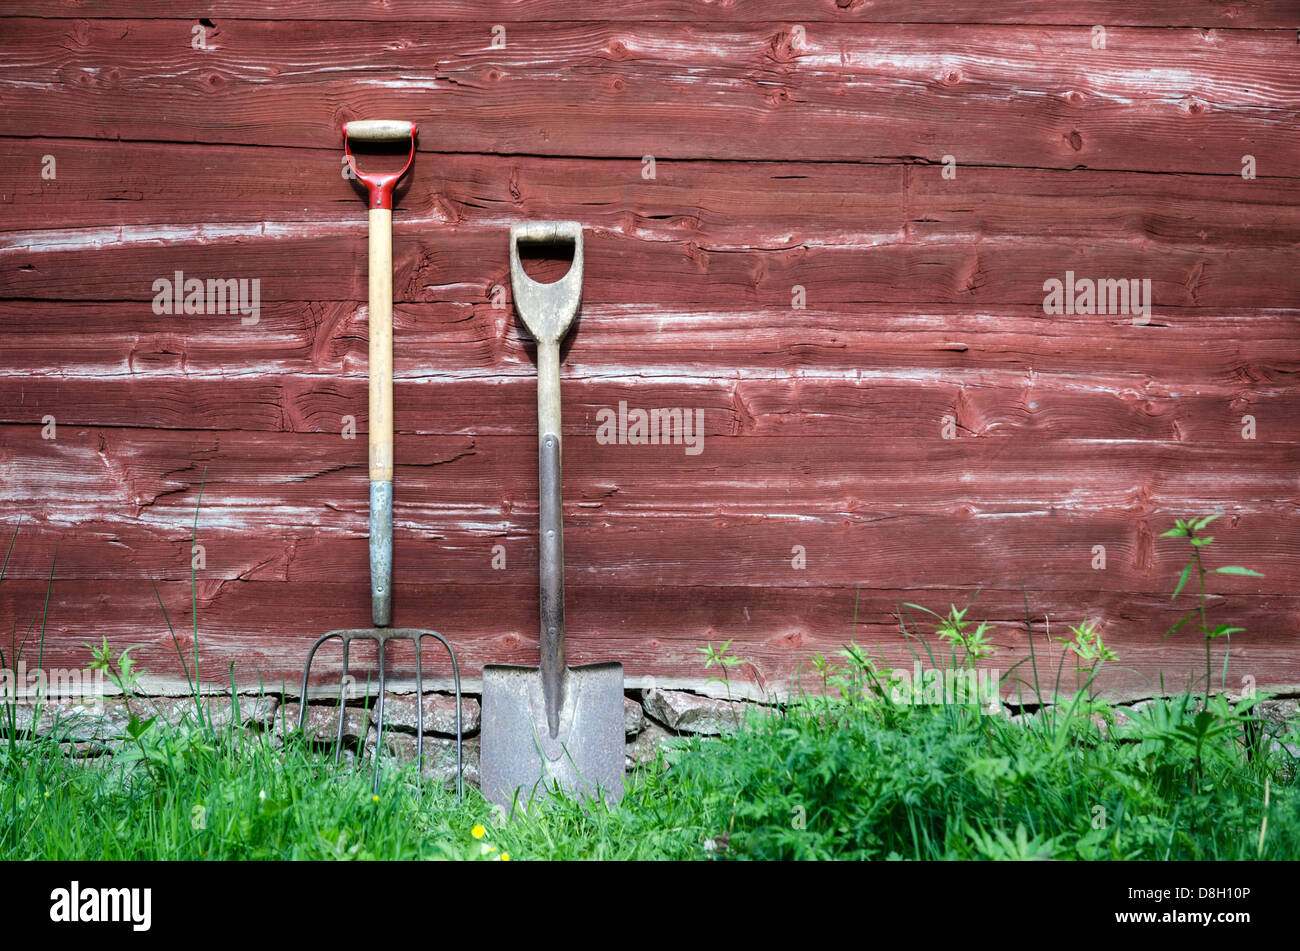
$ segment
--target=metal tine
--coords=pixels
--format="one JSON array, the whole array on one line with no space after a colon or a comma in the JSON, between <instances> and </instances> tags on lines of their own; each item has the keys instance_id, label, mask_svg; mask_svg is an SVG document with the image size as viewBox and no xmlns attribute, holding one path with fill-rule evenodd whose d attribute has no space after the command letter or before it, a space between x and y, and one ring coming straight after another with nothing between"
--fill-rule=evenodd
<instances>
[{"instance_id":1,"label":"metal tine","mask_svg":"<svg viewBox=\"0 0 1300 951\"><path fill-rule=\"evenodd\" d=\"M379 677L377 711L377 735L376 742L372 794L377 795L378 790L383 734L384 710L384 699L386 687L385 651L386 643L386 637L376 637L377 645L379 669Z\"/></svg>"},{"instance_id":2,"label":"metal tine","mask_svg":"<svg viewBox=\"0 0 1300 951\"><path fill-rule=\"evenodd\" d=\"M417 657L419 641L425 636L433 637L441 643L447 651L452 665L456 710L457 752L457 783L458 801L463 802L463 742L461 682L457 658L447 639L439 633L432 631L421 631L414 639L417 644Z\"/></svg>"},{"instance_id":3,"label":"metal tine","mask_svg":"<svg viewBox=\"0 0 1300 951\"><path fill-rule=\"evenodd\" d=\"M347 642L340 632L329 632L316 640L310 649L304 669L300 693L300 708L298 722L298 729L300 733L304 728L307 709L307 696L308 682L312 661L320 646L326 641L337 636Z\"/></svg>"},{"instance_id":4,"label":"metal tine","mask_svg":"<svg viewBox=\"0 0 1300 951\"><path fill-rule=\"evenodd\" d=\"M342 667L338 705L338 724L336 736L335 757L335 765L337 768L340 758L344 731L346 707L346 692L348 679L350 644L350 638L344 635L342 650L343 654Z\"/></svg>"},{"instance_id":5,"label":"metal tine","mask_svg":"<svg viewBox=\"0 0 1300 951\"><path fill-rule=\"evenodd\" d=\"M317 639L310 650L304 668L298 724L299 733L304 730L307 710L307 692L311 667L318 649L325 641L337 637L342 641L343 659L338 704L339 716L336 734L335 765L340 761L345 722L351 641L355 639L376 640L379 657L379 694L376 708L377 732L372 792L377 795L380 767L379 758L382 746L386 684L387 677L386 648L388 640L411 640L415 648L417 709L417 787L422 786L424 721L423 712L423 661L422 638L427 636L435 639L446 649L452 666L456 712L457 790L458 800L463 802L464 786L462 691L458 660L448 640L438 632L425 630L389 633L385 630L330 632ZM369 685L368 679L365 698L368 707Z\"/></svg>"},{"instance_id":6,"label":"metal tine","mask_svg":"<svg viewBox=\"0 0 1300 951\"><path fill-rule=\"evenodd\" d=\"M423 726L423 701L422 666L420 636L411 638L415 654L416 709L417 729L417 769L416 773L417 783L417 796L422 792L422 782L423 760L422 748L424 731Z\"/></svg>"}]
</instances>

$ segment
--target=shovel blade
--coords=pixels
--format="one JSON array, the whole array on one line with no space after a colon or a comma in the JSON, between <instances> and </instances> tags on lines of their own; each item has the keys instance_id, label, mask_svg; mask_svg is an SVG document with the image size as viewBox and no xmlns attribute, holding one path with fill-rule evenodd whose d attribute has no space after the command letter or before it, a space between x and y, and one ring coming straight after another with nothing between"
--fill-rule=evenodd
<instances>
[{"instance_id":1,"label":"shovel blade","mask_svg":"<svg viewBox=\"0 0 1300 951\"><path fill-rule=\"evenodd\" d=\"M483 668L480 774L482 795L509 811L517 807L523 811L544 801L557 789L573 798L618 802L622 798L625 755L623 700L623 667L618 662L567 668L564 677L564 696L557 735L550 736L540 668L492 665Z\"/></svg>"}]
</instances>

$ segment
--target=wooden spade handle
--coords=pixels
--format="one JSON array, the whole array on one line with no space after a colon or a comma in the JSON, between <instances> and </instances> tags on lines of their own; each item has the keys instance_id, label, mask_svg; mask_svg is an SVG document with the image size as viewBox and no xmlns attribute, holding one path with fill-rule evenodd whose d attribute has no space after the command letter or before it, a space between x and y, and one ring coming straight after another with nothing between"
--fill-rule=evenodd
<instances>
[{"instance_id":1,"label":"wooden spade handle","mask_svg":"<svg viewBox=\"0 0 1300 951\"><path fill-rule=\"evenodd\" d=\"M392 210L385 208L370 208L369 215L369 476L371 482L392 482L394 469L393 456L392 249Z\"/></svg>"}]
</instances>

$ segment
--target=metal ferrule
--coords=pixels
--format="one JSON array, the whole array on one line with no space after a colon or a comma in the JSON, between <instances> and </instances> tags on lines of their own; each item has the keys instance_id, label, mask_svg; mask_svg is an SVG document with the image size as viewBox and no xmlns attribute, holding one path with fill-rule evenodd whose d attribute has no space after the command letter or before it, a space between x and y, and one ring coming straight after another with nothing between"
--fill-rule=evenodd
<instances>
[{"instance_id":1,"label":"metal ferrule","mask_svg":"<svg viewBox=\"0 0 1300 951\"><path fill-rule=\"evenodd\" d=\"M369 517L369 534L372 604L372 622L377 627L388 627L391 621L392 573L393 560L392 543L393 505L393 483L389 481L370 482Z\"/></svg>"}]
</instances>

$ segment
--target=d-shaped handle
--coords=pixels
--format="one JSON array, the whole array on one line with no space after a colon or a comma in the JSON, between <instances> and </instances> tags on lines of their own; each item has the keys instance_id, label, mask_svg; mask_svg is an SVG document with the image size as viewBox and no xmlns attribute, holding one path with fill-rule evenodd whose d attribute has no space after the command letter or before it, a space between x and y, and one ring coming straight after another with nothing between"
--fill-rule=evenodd
<instances>
[{"instance_id":1,"label":"d-shaped handle","mask_svg":"<svg viewBox=\"0 0 1300 951\"><path fill-rule=\"evenodd\" d=\"M581 303L583 276L583 251L582 228L578 222L565 221L561 222L531 222L511 226L509 251L512 289L516 311L539 346L559 343L568 331ZM537 282L527 275L520 262L519 249L520 244L533 245L571 244L574 250L569 271L557 282L546 284Z\"/></svg>"}]
</instances>

